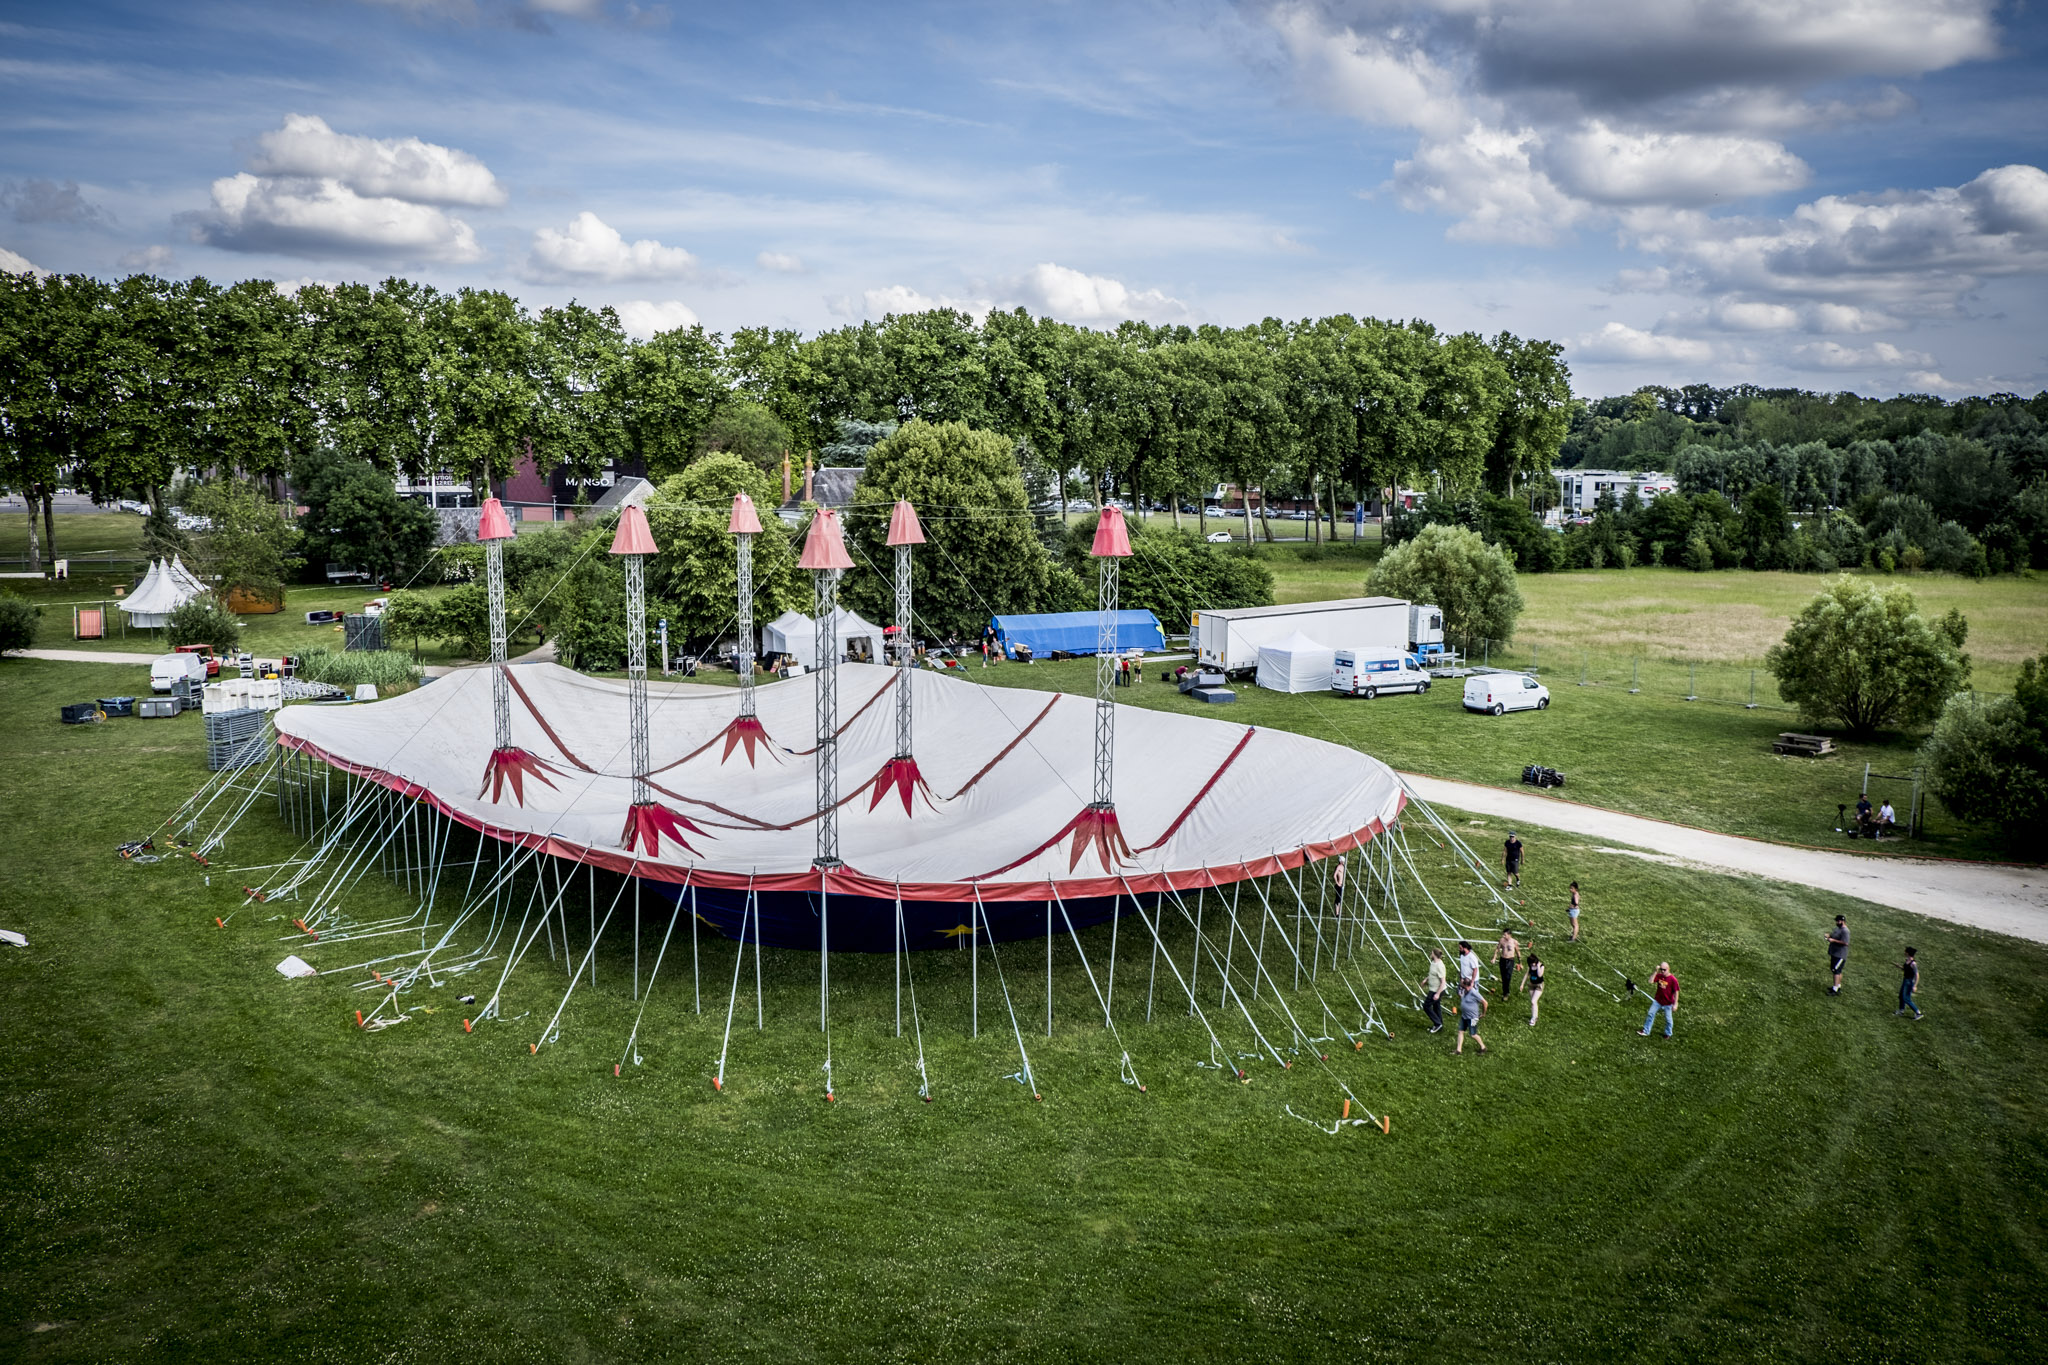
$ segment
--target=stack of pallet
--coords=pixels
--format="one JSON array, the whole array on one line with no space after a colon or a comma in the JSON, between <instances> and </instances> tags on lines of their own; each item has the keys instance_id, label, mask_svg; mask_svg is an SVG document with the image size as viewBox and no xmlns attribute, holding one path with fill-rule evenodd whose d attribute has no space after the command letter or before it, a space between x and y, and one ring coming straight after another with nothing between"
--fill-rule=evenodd
<instances>
[{"instance_id":1,"label":"stack of pallet","mask_svg":"<svg viewBox=\"0 0 2048 1365\"><path fill-rule=\"evenodd\" d=\"M218 771L232 767L245 767L265 761L269 755L269 746L264 740L268 716L266 711L254 707L208 713L204 717L207 733L209 770Z\"/></svg>"}]
</instances>

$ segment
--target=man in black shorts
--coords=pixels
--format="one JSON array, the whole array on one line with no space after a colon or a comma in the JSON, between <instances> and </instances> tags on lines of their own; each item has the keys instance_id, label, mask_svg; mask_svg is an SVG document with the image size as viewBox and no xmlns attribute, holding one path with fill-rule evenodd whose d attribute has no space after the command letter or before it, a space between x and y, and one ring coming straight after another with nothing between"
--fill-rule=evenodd
<instances>
[{"instance_id":1,"label":"man in black shorts","mask_svg":"<svg viewBox=\"0 0 2048 1365\"><path fill-rule=\"evenodd\" d=\"M1524 846L1515 832L1510 830L1505 843L1505 863L1506 879L1503 886L1511 889L1519 887L1519 878Z\"/></svg>"},{"instance_id":2,"label":"man in black shorts","mask_svg":"<svg viewBox=\"0 0 2048 1365\"><path fill-rule=\"evenodd\" d=\"M1832 984L1827 992L1832 996L1840 994L1844 968L1849 949L1850 933L1844 916L1838 914L1835 918L1835 926L1827 938Z\"/></svg>"}]
</instances>

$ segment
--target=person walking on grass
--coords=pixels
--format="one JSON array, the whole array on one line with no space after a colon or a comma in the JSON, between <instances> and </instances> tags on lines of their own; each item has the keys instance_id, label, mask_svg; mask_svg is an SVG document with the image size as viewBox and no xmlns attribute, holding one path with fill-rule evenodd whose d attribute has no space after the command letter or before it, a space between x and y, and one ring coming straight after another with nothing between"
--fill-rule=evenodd
<instances>
[{"instance_id":1,"label":"person walking on grass","mask_svg":"<svg viewBox=\"0 0 2048 1365\"><path fill-rule=\"evenodd\" d=\"M1515 831L1510 830L1504 845L1504 861L1506 876L1504 883L1505 889L1518 889L1520 884L1520 872L1523 854L1523 845Z\"/></svg>"},{"instance_id":2,"label":"person walking on grass","mask_svg":"<svg viewBox=\"0 0 2048 1365\"><path fill-rule=\"evenodd\" d=\"M1422 1009L1431 1022L1430 1033L1440 1032L1444 1026L1442 1007L1442 998L1447 986L1447 973L1441 949L1432 947L1430 951L1430 961L1426 978L1421 987L1423 1000Z\"/></svg>"},{"instance_id":3,"label":"person walking on grass","mask_svg":"<svg viewBox=\"0 0 2048 1365\"><path fill-rule=\"evenodd\" d=\"M1569 940L1575 942L1580 939L1580 890L1579 885L1575 880L1570 883L1568 913L1570 924Z\"/></svg>"},{"instance_id":4,"label":"person walking on grass","mask_svg":"<svg viewBox=\"0 0 2048 1365\"><path fill-rule=\"evenodd\" d=\"M1915 998L1920 981L1920 971L1914 946L1906 946L1905 959L1901 965L1902 977L1899 993L1899 1007L1895 1012L1895 1017L1909 1012L1916 1021L1923 1017Z\"/></svg>"},{"instance_id":5,"label":"person walking on grass","mask_svg":"<svg viewBox=\"0 0 2048 1365\"><path fill-rule=\"evenodd\" d=\"M1827 994L1837 997L1841 992L1843 975L1850 942L1850 930L1843 915L1838 914L1835 918L1835 925L1827 937L1832 982Z\"/></svg>"},{"instance_id":6,"label":"person walking on grass","mask_svg":"<svg viewBox=\"0 0 2048 1365\"><path fill-rule=\"evenodd\" d=\"M1478 1030L1484 999L1475 982L1474 987L1463 992L1460 999L1459 1030L1454 1053L1461 1055L1465 1036L1469 1033L1482 1056L1488 1051Z\"/></svg>"},{"instance_id":7,"label":"person walking on grass","mask_svg":"<svg viewBox=\"0 0 2048 1365\"><path fill-rule=\"evenodd\" d=\"M1468 942L1459 941L1460 954L1458 965L1458 992L1461 998L1468 992L1478 994L1483 1012L1491 1010L1479 986L1481 967L1475 951Z\"/></svg>"},{"instance_id":8,"label":"person walking on grass","mask_svg":"<svg viewBox=\"0 0 2048 1365\"><path fill-rule=\"evenodd\" d=\"M1501 982L1500 991L1504 1000L1512 995L1520 947L1511 932L1504 930L1497 944L1493 961L1497 964Z\"/></svg>"},{"instance_id":9,"label":"person walking on grass","mask_svg":"<svg viewBox=\"0 0 2048 1365\"><path fill-rule=\"evenodd\" d=\"M1668 962L1662 962L1651 979L1652 1003L1640 1036L1649 1037L1658 1014L1662 1012L1665 1023L1665 1038L1671 1038L1680 988L1679 981L1670 971Z\"/></svg>"},{"instance_id":10,"label":"person walking on grass","mask_svg":"<svg viewBox=\"0 0 2048 1365\"><path fill-rule=\"evenodd\" d=\"M1545 969L1539 957L1533 951L1528 955L1527 980L1531 1012L1528 1024L1533 1027L1537 1024L1540 999L1543 992Z\"/></svg>"}]
</instances>

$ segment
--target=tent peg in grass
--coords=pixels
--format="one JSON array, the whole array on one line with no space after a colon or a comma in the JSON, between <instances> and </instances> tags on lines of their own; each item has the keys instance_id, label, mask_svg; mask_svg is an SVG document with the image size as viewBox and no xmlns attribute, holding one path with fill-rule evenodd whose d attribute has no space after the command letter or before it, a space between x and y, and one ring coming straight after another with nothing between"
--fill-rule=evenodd
<instances>
[{"instance_id":1,"label":"tent peg in grass","mask_svg":"<svg viewBox=\"0 0 2048 1365\"><path fill-rule=\"evenodd\" d=\"M1343 1102L1341 1119L1348 1120L1350 1114L1351 1102L1347 1097Z\"/></svg>"},{"instance_id":2,"label":"tent peg in grass","mask_svg":"<svg viewBox=\"0 0 2048 1365\"><path fill-rule=\"evenodd\" d=\"M712 1083L715 1090L722 1092L722 1077L713 1077Z\"/></svg>"},{"instance_id":3,"label":"tent peg in grass","mask_svg":"<svg viewBox=\"0 0 2048 1365\"><path fill-rule=\"evenodd\" d=\"M360 1029L364 1026L364 1020L360 1008L354 1012L356 1026Z\"/></svg>"},{"instance_id":4,"label":"tent peg in grass","mask_svg":"<svg viewBox=\"0 0 2048 1365\"><path fill-rule=\"evenodd\" d=\"M466 1018L462 1021L466 1033L473 1033L473 1027L472 1020Z\"/></svg>"},{"instance_id":5,"label":"tent peg in grass","mask_svg":"<svg viewBox=\"0 0 2048 1365\"><path fill-rule=\"evenodd\" d=\"M537 1043L529 1043L530 1055L537 1055L538 1046Z\"/></svg>"},{"instance_id":6,"label":"tent peg in grass","mask_svg":"<svg viewBox=\"0 0 2048 1365\"><path fill-rule=\"evenodd\" d=\"M225 920L217 916L215 919L216 926L220 928L225 928Z\"/></svg>"}]
</instances>

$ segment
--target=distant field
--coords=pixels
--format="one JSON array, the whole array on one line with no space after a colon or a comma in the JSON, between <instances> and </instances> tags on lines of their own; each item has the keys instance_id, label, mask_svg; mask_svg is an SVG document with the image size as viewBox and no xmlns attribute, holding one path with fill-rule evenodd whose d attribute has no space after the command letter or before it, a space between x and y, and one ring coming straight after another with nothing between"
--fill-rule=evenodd
<instances>
[{"instance_id":1,"label":"distant field","mask_svg":"<svg viewBox=\"0 0 2048 1365\"><path fill-rule=\"evenodd\" d=\"M138 553L144 518L131 513L109 511L88 513L60 512L54 516L57 558L92 552ZM0 558L25 556L28 552L27 513L17 512L0 512ZM42 540L42 522L38 517L38 539Z\"/></svg>"}]
</instances>

